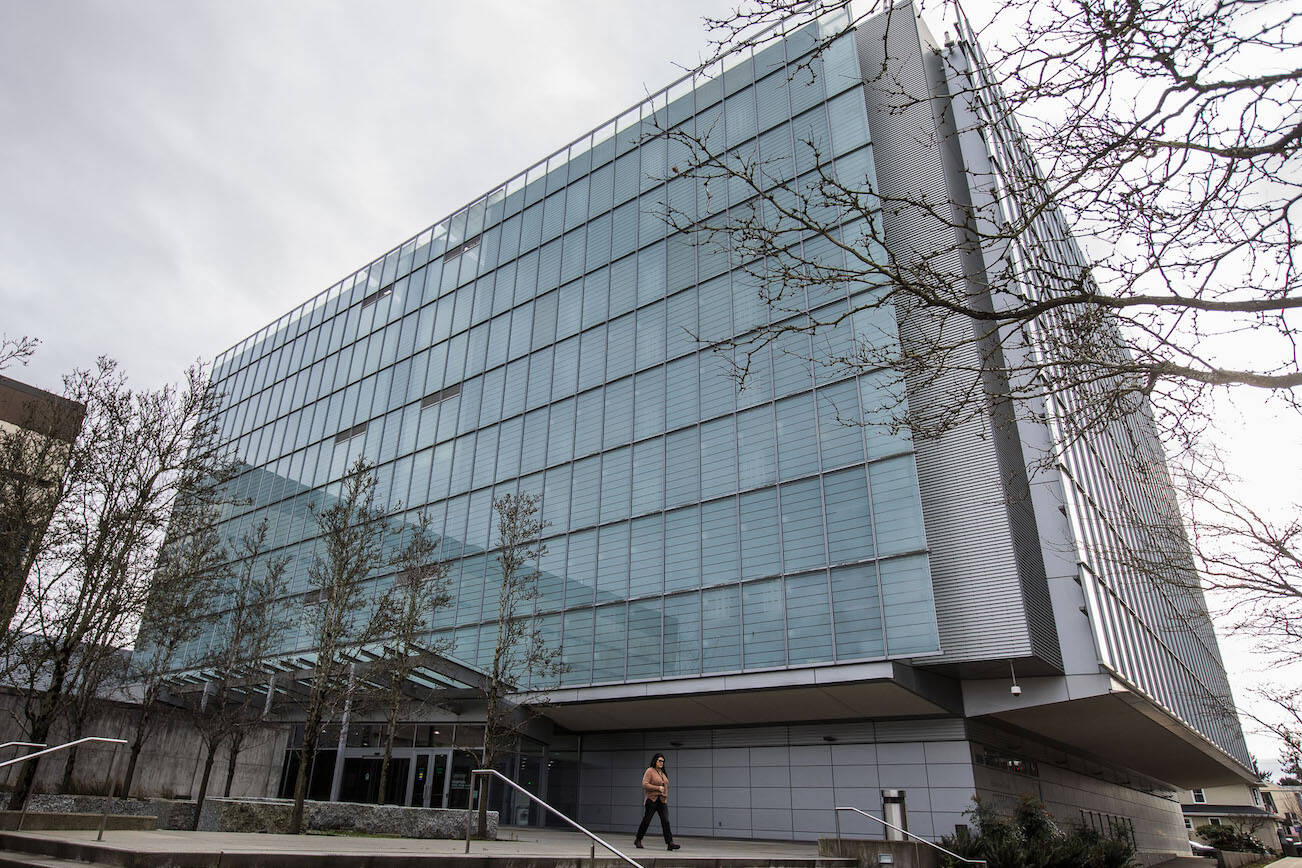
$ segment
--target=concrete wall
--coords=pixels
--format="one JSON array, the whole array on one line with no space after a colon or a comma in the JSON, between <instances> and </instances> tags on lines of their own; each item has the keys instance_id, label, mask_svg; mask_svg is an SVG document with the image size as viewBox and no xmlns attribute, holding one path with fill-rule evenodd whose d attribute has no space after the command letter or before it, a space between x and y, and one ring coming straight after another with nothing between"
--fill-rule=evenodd
<instances>
[{"instance_id":1,"label":"concrete wall","mask_svg":"<svg viewBox=\"0 0 1302 868\"><path fill-rule=\"evenodd\" d=\"M132 795L189 798L197 793L203 758L203 744L197 732L182 713L166 710L143 749L132 788ZM233 796L272 796L278 783L287 733L284 729L258 731L247 737L238 763L232 789ZM106 703L83 728L83 734L133 740L136 728L137 706L121 703ZM113 747L90 745L79 749L73 787L78 792L102 792ZM28 740L20 722L20 698L11 692L0 693L0 741ZM37 790L54 791L62 777L66 760L58 754L42 760L37 780ZM224 785L227 756L223 750L217 759L208 793L219 796ZM122 746L113 762L112 777L115 783L121 780L128 763L128 746ZM51 745L71 740L68 725L58 725L49 739ZM11 767L7 776L0 770L0 788L8 789L17 776Z\"/></svg>"},{"instance_id":2,"label":"concrete wall","mask_svg":"<svg viewBox=\"0 0 1302 868\"><path fill-rule=\"evenodd\" d=\"M1106 829L1109 818L1114 822L1125 820L1134 825L1135 844L1141 852L1160 852L1187 855L1190 840L1185 835L1184 816L1173 793L1145 790L1116 781L1126 775L1119 769L1109 769L1108 777L1100 777L1074 769L1042 756L1036 761L1036 774L1017 774L982 764L973 765L977 793L983 799L990 799L998 806L1012 808L1022 795L1037 799L1063 824L1084 824Z\"/></svg>"},{"instance_id":3,"label":"concrete wall","mask_svg":"<svg viewBox=\"0 0 1302 868\"><path fill-rule=\"evenodd\" d=\"M641 777L653 752L665 753L670 780L669 816L675 834L686 835L812 840L834 835L834 806L853 806L881 816L881 789L905 789L910 831L929 838L952 833L975 794L970 749L959 720L945 719L779 727L735 728L678 732L615 733L584 736L581 757L579 821L599 829L634 832L642 815ZM881 827L854 814L842 814L843 835L881 837ZM653 818L648 837L659 835L659 821Z\"/></svg>"}]
</instances>

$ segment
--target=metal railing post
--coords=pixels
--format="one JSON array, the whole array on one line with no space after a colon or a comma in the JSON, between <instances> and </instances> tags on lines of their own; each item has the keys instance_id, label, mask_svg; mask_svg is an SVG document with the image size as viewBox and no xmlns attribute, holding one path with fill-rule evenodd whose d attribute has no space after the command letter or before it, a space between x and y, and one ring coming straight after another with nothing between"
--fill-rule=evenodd
<instances>
[{"instance_id":1,"label":"metal railing post","mask_svg":"<svg viewBox=\"0 0 1302 868\"><path fill-rule=\"evenodd\" d=\"M19 741L11 741L0 744L0 750L10 747L31 747L40 749L46 747L46 743L35 743ZM5 776L5 781L6 785L10 785L11 772L6 771Z\"/></svg>"},{"instance_id":2,"label":"metal railing post","mask_svg":"<svg viewBox=\"0 0 1302 868\"><path fill-rule=\"evenodd\" d=\"M16 826L16 831L22 831L23 827L28 811L28 807L32 793L35 788L35 774L32 780L32 784L24 798L19 819Z\"/></svg>"},{"instance_id":3,"label":"metal railing post","mask_svg":"<svg viewBox=\"0 0 1302 868\"><path fill-rule=\"evenodd\" d=\"M858 808L845 806L834 807L834 816L836 820L837 834L840 838L839 812L844 811L852 811L870 819L934 849L963 863L988 867L987 860L969 859L961 856L921 837Z\"/></svg>"},{"instance_id":4,"label":"metal railing post","mask_svg":"<svg viewBox=\"0 0 1302 868\"><path fill-rule=\"evenodd\" d=\"M536 795L525 789L501 773L493 769L476 769L471 771L470 776L472 787L476 776L490 775L498 779L504 784L540 805L543 808L589 838L591 845L591 855L595 864L595 847L598 843L627 863L635 868L645 868L640 864L566 815L556 809ZM467 837L467 852L469 852L469 831Z\"/></svg>"},{"instance_id":5,"label":"metal railing post","mask_svg":"<svg viewBox=\"0 0 1302 868\"><path fill-rule=\"evenodd\" d=\"M467 807L465 812L466 820L466 832L465 853L469 854L470 850L471 834L471 824L472 812L469 807L470 802L468 793L467 798ZM472 787L473 785L473 774L472 776Z\"/></svg>"},{"instance_id":6,"label":"metal railing post","mask_svg":"<svg viewBox=\"0 0 1302 868\"><path fill-rule=\"evenodd\" d=\"M126 739L119 739L103 737L84 737L73 741L37 751L12 759L0 763L0 768L4 768L62 750L91 742L101 742L115 745L114 756L116 756L117 747L127 743ZM26 817L32 792L35 788L35 775L32 786L25 796L16 831L21 831Z\"/></svg>"},{"instance_id":7,"label":"metal railing post","mask_svg":"<svg viewBox=\"0 0 1302 868\"><path fill-rule=\"evenodd\" d=\"M120 746L114 743L105 779L105 804L100 823L96 840L102 841L113 799L112 781L113 777L113 769Z\"/></svg>"}]
</instances>

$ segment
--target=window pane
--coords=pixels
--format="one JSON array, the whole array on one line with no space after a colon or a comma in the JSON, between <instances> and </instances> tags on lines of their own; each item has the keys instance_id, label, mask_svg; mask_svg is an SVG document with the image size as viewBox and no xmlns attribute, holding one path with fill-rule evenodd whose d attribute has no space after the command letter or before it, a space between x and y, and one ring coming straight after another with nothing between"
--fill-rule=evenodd
<instances>
[{"instance_id":1,"label":"window pane","mask_svg":"<svg viewBox=\"0 0 1302 868\"><path fill-rule=\"evenodd\" d=\"M618 681L624 679L625 657L626 619L625 604L620 604L598 608L595 615L595 632L593 652L593 666L592 681L597 682Z\"/></svg>"},{"instance_id":2,"label":"window pane","mask_svg":"<svg viewBox=\"0 0 1302 868\"><path fill-rule=\"evenodd\" d=\"M866 475L862 468L856 467L824 476L824 497L830 558L832 564L854 561L873 556L873 540Z\"/></svg>"},{"instance_id":3,"label":"window pane","mask_svg":"<svg viewBox=\"0 0 1302 868\"><path fill-rule=\"evenodd\" d=\"M596 555L597 535L595 530L591 529L570 535L568 543L568 555L565 579L565 607L591 605L594 598L595 588Z\"/></svg>"},{"instance_id":4,"label":"window pane","mask_svg":"<svg viewBox=\"0 0 1302 868\"><path fill-rule=\"evenodd\" d=\"M664 505L665 475L664 454L664 439L657 438L635 444L633 448L632 508L633 514L641 514L662 509Z\"/></svg>"},{"instance_id":5,"label":"window pane","mask_svg":"<svg viewBox=\"0 0 1302 868\"><path fill-rule=\"evenodd\" d=\"M697 429L690 428L668 435L666 439L666 465L667 471L666 504L671 507L699 500L700 488L700 466L699 439Z\"/></svg>"},{"instance_id":6,"label":"window pane","mask_svg":"<svg viewBox=\"0 0 1302 868\"><path fill-rule=\"evenodd\" d=\"M895 656L938 650L937 626L928 563L926 554L880 561L878 565L881 580L888 653Z\"/></svg>"},{"instance_id":7,"label":"window pane","mask_svg":"<svg viewBox=\"0 0 1302 868\"><path fill-rule=\"evenodd\" d=\"M869 465L869 480L872 492L872 509L879 556L918 550L925 547L925 541L917 479L913 455L904 455Z\"/></svg>"},{"instance_id":8,"label":"window pane","mask_svg":"<svg viewBox=\"0 0 1302 868\"><path fill-rule=\"evenodd\" d=\"M633 426L633 378L629 377L607 385L605 389L605 400L602 443L604 448L608 449L628 443L632 440Z\"/></svg>"},{"instance_id":9,"label":"window pane","mask_svg":"<svg viewBox=\"0 0 1302 868\"><path fill-rule=\"evenodd\" d=\"M634 439L639 440L662 433L664 429L665 407L665 391L664 368L658 367L648 371L644 371L636 376L634 383Z\"/></svg>"},{"instance_id":10,"label":"window pane","mask_svg":"<svg viewBox=\"0 0 1302 868\"><path fill-rule=\"evenodd\" d=\"M627 595L629 564L629 525L624 522L603 527L599 530L597 586L597 599L599 603L625 599Z\"/></svg>"},{"instance_id":11,"label":"window pane","mask_svg":"<svg viewBox=\"0 0 1302 868\"><path fill-rule=\"evenodd\" d=\"M636 519L631 524L630 564L631 568L629 593L631 597L662 593L664 577L664 558L663 515L657 514Z\"/></svg>"},{"instance_id":12,"label":"window pane","mask_svg":"<svg viewBox=\"0 0 1302 868\"><path fill-rule=\"evenodd\" d=\"M702 626L703 672L721 672L741 669L741 624L740 589L736 586L710 589L702 593Z\"/></svg>"},{"instance_id":13,"label":"window pane","mask_svg":"<svg viewBox=\"0 0 1302 868\"><path fill-rule=\"evenodd\" d=\"M600 520L603 524L612 521L622 520L629 516L632 466L632 448L624 447L602 455L602 480L601 487Z\"/></svg>"},{"instance_id":14,"label":"window pane","mask_svg":"<svg viewBox=\"0 0 1302 868\"><path fill-rule=\"evenodd\" d=\"M780 579L773 579L743 585L744 664L747 669L783 665L786 661L784 636L782 583Z\"/></svg>"},{"instance_id":15,"label":"window pane","mask_svg":"<svg viewBox=\"0 0 1302 868\"><path fill-rule=\"evenodd\" d=\"M789 479L817 472L818 468L817 437L810 437L809 424L814 410L812 395L806 394L783 400L776 405L778 462L781 479Z\"/></svg>"},{"instance_id":16,"label":"window pane","mask_svg":"<svg viewBox=\"0 0 1302 868\"><path fill-rule=\"evenodd\" d=\"M825 573L819 572L796 577L788 577L786 583L787 646L790 664L832 660L831 616L828 595L828 579Z\"/></svg>"},{"instance_id":17,"label":"window pane","mask_svg":"<svg viewBox=\"0 0 1302 868\"><path fill-rule=\"evenodd\" d=\"M738 508L736 498L727 498L702 505L702 581L705 586L737 581L740 567Z\"/></svg>"},{"instance_id":18,"label":"window pane","mask_svg":"<svg viewBox=\"0 0 1302 868\"><path fill-rule=\"evenodd\" d=\"M643 678L658 678L661 674L661 600L657 598L651 600L635 601L628 605L627 650L627 675L628 679Z\"/></svg>"},{"instance_id":19,"label":"window pane","mask_svg":"<svg viewBox=\"0 0 1302 868\"><path fill-rule=\"evenodd\" d=\"M795 572L824 565L826 556L823 529L822 498L819 478L813 478L781 486L782 535L784 558L784 568L786 572Z\"/></svg>"},{"instance_id":20,"label":"window pane","mask_svg":"<svg viewBox=\"0 0 1302 868\"><path fill-rule=\"evenodd\" d=\"M700 430L701 468L701 495L704 499L737 491L737 442L732 415L703 423Z\"/></svg>"},{"instance_id":21,"label":"window pane","mask_svg":"<svg viewBox=\"0 0 1302 868\"><path fill-rule=\"evenodd\" d=\"M778 514L776 489L770 488L743 494L740 499L741 517L741 560L744 579L756 578L780 573L780 525Z\"/></svg>"},{"instance_id":22,"label":"window pane","mask_svg":"<svg viewBox=\"0 0 1302 868\"><path fill-rule=\"evenodd\" d=\"M663 672L665 676L695 674L700 671L700 601L698 592L664 598Z\"/></svg>"},{"instance_id":23,"label":"window pane","mask_svg":"<svg viewBox=\"0 0 1302 868\"><path fill-rule=\"evenodd\" d=\"M857 384L853 380L842 382L818 391L818 427L822 458L822 465L825 470L850 464L857 464L863 461L863 439L859 424L857 390Z\"/></svg>"},{"instance_id":24,"label":"window pane","mask_svg":"<svg viewBox=\"0 0 1302 868\"><path fill-rule=\"evenodd\" d=\"M561 681L566 684L585 684L591 680L593 625L593 610L587 609L579 611L569 611L564 614L564 630L562 644L562 662L566 668Z\"/></svg>"},{"instance_id":25,"label":"window pane","mask_svg":"<svg viewBox=\"0 0 1302 868\"><path fill-rule=\"evenodd\" d=\"M694 506L665 514L665 589L669 591L700 587L700 553L701 537L698 508Z\"/></svg>"},{"instance_id":26,"label":"window pane","mask_svg":"<svg viewBox=\"0 0 1302 868\"><path fill-rule=\"evenodd\" d=\"M737 442L739 465L739 478L740 490L776 483L777 471L774 410L772 406L763 406L737 414Z\"/></svg>"}]
</instances>

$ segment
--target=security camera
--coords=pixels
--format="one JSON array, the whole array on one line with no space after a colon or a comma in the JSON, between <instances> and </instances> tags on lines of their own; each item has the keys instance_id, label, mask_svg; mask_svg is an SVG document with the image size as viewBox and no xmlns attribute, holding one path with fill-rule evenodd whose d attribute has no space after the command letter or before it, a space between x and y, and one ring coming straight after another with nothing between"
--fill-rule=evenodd
<instances>
[{"instance_id":1,"label":"security camera","mask_svg":"<svg viewBox=\"0 0 1302 868\"><path fill-rule=\"evenodd\" d=\"M1013 684L1010 688L1011 695L1016 696L1020 696L1022 692L1022 688L1017 684Z\"/></svg>"}]
</instances>

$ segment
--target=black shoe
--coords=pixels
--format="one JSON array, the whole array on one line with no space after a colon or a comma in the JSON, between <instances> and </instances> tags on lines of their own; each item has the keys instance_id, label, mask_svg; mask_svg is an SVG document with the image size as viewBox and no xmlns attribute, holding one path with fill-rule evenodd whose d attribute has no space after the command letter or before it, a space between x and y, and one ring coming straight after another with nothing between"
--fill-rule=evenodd
<instances>
[{"instance_id":1,"label":"black shoe","mask_svg":"<svg viewBox=\"0 0 1302 868\"><path fill-rule=\"evenodd\" d=\"M634 847L638 849L643 849L642 840L639 838L634 840Z\"/></svg>"},{"instance_id":2,"label":"black shoe","mask_svg":"<svg viewBox=\"0 0 1302 868\"><path fill-rule=\"evenodd\" d=\"M681 845L671 842L667 846L667 850L672 851L680 849Z\"/></svg>"}]
</instances>

